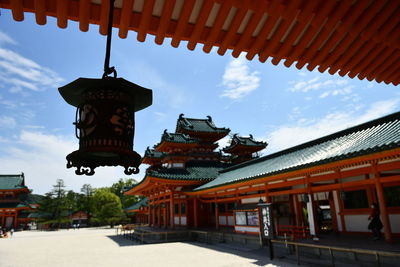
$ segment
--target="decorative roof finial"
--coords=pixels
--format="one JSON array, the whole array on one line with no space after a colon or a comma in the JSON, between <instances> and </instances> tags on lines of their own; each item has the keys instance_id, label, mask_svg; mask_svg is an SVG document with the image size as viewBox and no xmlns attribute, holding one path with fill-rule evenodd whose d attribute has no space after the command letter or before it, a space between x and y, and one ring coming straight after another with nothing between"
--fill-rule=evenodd
<instances>
[{"instance_id":1,"label":"decorative roof finial","mask_svg":"<svg viewBox=\"0 0 400 267\"><path fill-rule=\"evenodd\" d=\"M205 116L207 117L209 122L212 122L212 117L208 115L209 116Z\"/></svg>"},{"instance_id":2,"label":"decorative roof finial","mask_svg":"<svg viewBox=\"0 0 400 267\"><path fill-rule=\"evenodd\" d=\"M179 116L179 119L183 119L184 114L182 112Z\"/></svg>"}]
</instances>

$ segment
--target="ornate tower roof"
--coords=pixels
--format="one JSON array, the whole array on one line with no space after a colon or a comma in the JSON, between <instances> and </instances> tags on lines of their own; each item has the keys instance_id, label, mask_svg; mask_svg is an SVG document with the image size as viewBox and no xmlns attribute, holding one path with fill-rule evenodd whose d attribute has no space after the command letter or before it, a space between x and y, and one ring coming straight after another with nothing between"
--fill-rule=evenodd
<instances>
[{"instance_id":1,"label":"ornate tower roof","mask_svg":"<svg viewBox=\"0 0 400 267\"><path fill-rule=\"evenodd\" d=\"M234 134L231 140L231 141L230 145L222 149L225 153L238 154L244 154L257 152L263 149L269 145L265 142L261 141L256 141L251 134L247 137L238 136L237 134Z\"/></svg>"},{"instance_id":2,"label":"ornate tower roof","mask_svg":"<svg viewBox=\"0 0 400 267\"><path fill-rule=\"evenodd\" d=\"M162 152L160 152L154 149L150 149L148 146L147 148L144 155L144 156L142 160L142 163L152 165L156 165L161 164L162 160L166 155L166 153Z\"/></svg>"},{"instance_id":3,"label":"ornate tower roof","mask_svg":"<svg viewBox=\"0 0 400 267\"><path fill-rule=\"evenodd\" d=\"M215 142L224 137L230 132L230 128L217 127L212 120L211 116L207 116L207 119L203 119L185 118L184 114L180 114L180 115L177 121L176 129L176 133L183 133L188 134L193 137L200 139L203 141L211 142Z\"/></svg>"},{"instance_id":4,"label":"ornate tower roof","mask_svg":"<svg viewBox=\"0 0 400 267\"><path fill-rule=\"evenodd\" d=\"M182 133L168 133L167 130L164 130L163 134L159 143L154 146L154 148L158 151L163 152L167 152L171 149L176 148L181 148L181 149L197 147L199 140L193 138L186 134Z\"/></svg>"}]
</instances>

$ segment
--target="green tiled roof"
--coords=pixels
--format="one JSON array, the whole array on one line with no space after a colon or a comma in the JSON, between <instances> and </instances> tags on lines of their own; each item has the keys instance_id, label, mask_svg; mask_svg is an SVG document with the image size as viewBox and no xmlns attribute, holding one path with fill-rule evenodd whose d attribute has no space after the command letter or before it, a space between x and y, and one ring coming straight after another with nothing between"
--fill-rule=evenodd
<instances>
[{"instance_id":1,"label":"green tiled roof","mask_svg":"<svg viewBox=\"0 0 400 267\"><path fill-rule=\"evenodd\" d=\"M162 136L161 140L164 141L179 143L197 143L200 141L196 140L198 139L192 138L188 135L181 133L168 133L167 130L165 130ZM157 146L156 144L155 148Z\"/></svg>"},{"instance_id":2,"label":"green tiled roof","mask_svg":"<svg viewBox=\"0 0 400 267\"><path fill-rule=\"evenodd\" d=\"M239 145L243 146L256 147L262 147L262 149L266 147L267 145L267 143L266 142L258 141L254 140L252 135L251 135L248 137L243 137L239 136L236 134L234 134L231 141L231 144L223 149L223 151L228 151Z\"/></svg>"},{"instance_id":3,"label":"green tiled roof","mask_svg":"<svg viewBox=\"0 0 400 267\"><path fill-rule=\"evenodd\" d=\"M127 211L140 209L142 207L147 207L148 205L148 200L147 198L143 198L143 199L129 207L125 209Z\"/></svg>"},{"instance_id":4,"label":"green tiled roof","mask_svg":"<svg viewBox=\"0 0 400 267\"><path fill-rule=\"evenodd\" d=\"M211 180L216 178L218 174L218 171L223 168L209 167L193 167L191 168L180 169L174 168L156 171L152 170L148 172L148 175L155 177L176 180Z\"/></svg>"},{"instance_id":5,"label":"green tiled roof","mask_svg":"<svg viewBox=\"0 0 400 267\"><path fill-rule=\"evenodd\" d=\"M400 111L393 114L317 139L261 158L240 164L222 171L216 179L195 189L196 191L219 186L225 184L234 183L259 177L271 176L276 174L309 167L345 159L400 147Z\"/></svg>"},{"instance_id":6,"label":"green tiled roof","mask_svg":"<svg viewBox=\"0 0 400 267\"><path fill-rule=\"evenodd\" d=\"M41 212L37 211L39 212L33 212L28 215L28 218L46 218L51 216L51 214L47 212Z\"/></svg>"},{"instance_id":7,"label":"green tiled roof","mask_svg":"<svg viewBox=\"0 0 400 267\"><path fill-rule=\"evenodd\" d=\"M0 208L7 208L11 209L14 208L29 207L29 206L23 203L17 202L13 203L0 203Z\"/></svg>"},{"instance_id":8,"label":"green tiled roof","mask_svg":"<svg viewBox=\"0 0 400 267\"><path fill-rule=\"evenodd\" d=\"M183 129L187 131L197 132L218 133L226 133L226 134L230 132L229 128L217 128L212 120L211 116L207 116L207 119L202 119L186 118L185 119L184 114L181 114L178 119L176 128L176 132L180 132L180 129Z\"/></svg>"},{"instance_id":9,"label":"green tiled roof","mask_svg":"<svg viewBox=\"0 0 400 267\"><path fill-rule=\"evenodd\" d=\"M222 163L216 162L206 162L208 161L202 162L195 161L191 162L187 162L185 168L170 168L152 169L148 169L147 174L153 177L176 180L194 180L205 181L215 179L217 176L219 171L223 169Z\"/></svg>"},{"instance_id":10,"label":"green tiled roof","mask_svg":"<svg viewBox=\"0 0 400 267\"><path fill-rule=\"evenodd\" d=\"M24 183L24 174L22 173L23 174L13 175L0 175L0 189L4 190L13 189L27 188Z\"/></svg>"},{"instance_id":11,"label":"green tiled roof","mask_svg":"<svg viewBox=\"0 0 400 267\"><path fill-rule=\"evenodd\" d=\"M161 158L165 157L166 153L162 152L160 152L154 149L150 149L148 146L147 149L146 149L144 157L155 158Z\"/></svg>"}]
</instances>

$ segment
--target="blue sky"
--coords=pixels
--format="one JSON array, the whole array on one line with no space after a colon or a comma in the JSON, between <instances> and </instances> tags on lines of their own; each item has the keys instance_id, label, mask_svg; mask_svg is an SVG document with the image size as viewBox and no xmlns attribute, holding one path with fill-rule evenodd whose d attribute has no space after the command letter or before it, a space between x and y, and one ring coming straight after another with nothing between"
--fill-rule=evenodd
<instances>
[{"instance_id":1,"label":"blue sky","mask_svg":"<svg viewBox=\"0 0 400 267\"><path fill-rule=\"evenodd\" d=\"M274 65L268 61L262 64L256 60L248 61L243 57L233 58L229 52L224 56L219 56L214 48L210 54L203 53L201 44L193 51L188 50L184 41L177 49L172 47L168 38L162 46L154 44L154 36L148 35L144 43L136 41L136 32L129 32L127 39L120 39L114 30L110 65L116 67L118 76L153 90L153 106L136 113L136 129L134 149L142 155L147 146L152 146L159 141L163 130L174 131L177 118L181 112L187 117L204 118L210 114L217 126L230 128L231 132L246 136L251 133L256 139L268 141L269 145L262 153L266 155L378 117L398 111L400 106L400 91L395 86L327 74ZM106 38L99 34L98 26L92 24L88 32L81 32L77 23L69 21L67 29L58 29L55 19L49 17L45 26L36 25L34 15L26 13L24 22L13 21L10 10L1 9L0 24L0 174L25 172L26 184L36 193L47 193L58 178L63 178L68 189L78 191L85 182L95 187L108 186L124 176L122 167L108 168L97 168L94 177L76 176L73 169L66 169L65 156L78 148L78 141L75 137L72 123L75 115L75 109L64 102L56 89L80 77L101 78L103 71ZM141 174L132 176L138 181L143 178L145 166L141 166ZM221 140L221 145L227 145L228 138Z\"/></svg>"}]
</instances>

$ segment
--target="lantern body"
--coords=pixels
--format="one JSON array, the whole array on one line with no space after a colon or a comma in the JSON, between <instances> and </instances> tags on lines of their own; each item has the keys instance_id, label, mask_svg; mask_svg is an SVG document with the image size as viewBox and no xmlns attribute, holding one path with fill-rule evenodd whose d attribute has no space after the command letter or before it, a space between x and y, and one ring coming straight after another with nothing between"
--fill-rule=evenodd
<instances>
[{"instance_id":1,"label":"lantern body","mask_svg":"<svg viewBox=\"0 0 400 267\"><path fill-rule=\"evenodd\" d=\"M76 112L75 131L76 135L79 140L79 150L73 152L67 156L67 168L76 167L76 174L80 175L84 174L93 176L95 167L104 166L123 166L127 175L138 172L138 167L141 161L141 156L133 150L134 130L134 113L152 104L152 91L127 81L121 78L107 78L101 79L96 79L80 78L73 82L58 89L66 102L78 108Z\"/></svg>"}]
</instances>

